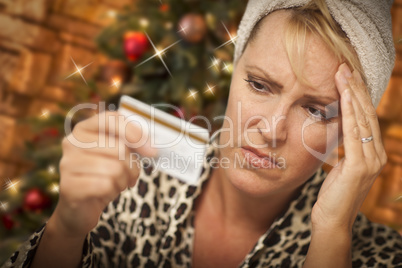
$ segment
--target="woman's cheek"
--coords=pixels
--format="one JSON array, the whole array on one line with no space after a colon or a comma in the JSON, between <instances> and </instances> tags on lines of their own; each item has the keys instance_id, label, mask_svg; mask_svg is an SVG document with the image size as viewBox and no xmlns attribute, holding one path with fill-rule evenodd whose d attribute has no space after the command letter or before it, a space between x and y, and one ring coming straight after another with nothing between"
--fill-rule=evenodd
<instances>
[{"instance_id":1,"label":"woman's cheek","mask_svg":"<svg viewBox=\"0 0 402 268\"><path fill-rule=\"evenodd\" d=\"M331 123L331 122L326 123L320 122L309 122L304 124L301 129L301 142L305 150L310 154L316 158L321 161L325 161L328 156L339 144L340 137L339 124L338 122Z\"/></svg>"},{"instance_id":2,"label":"woman's cheek","mask_svg":"<svg viewBox=\"0 0 402 268\"><path fill-rule=\"evenodd\" d=\"M243 134L245 122L248 118L252 116L255 109L250 105L251 103L244 94L241 94L241 88L234 87L236 88L232 88L229 96L228 103L226 111L226 116L225 121L223 125L225 129L230 129L231 132L229 136L228 130L222 137L222 140L226 140L230 137L235 141L240 141L239 136Z\"/></svg>"}]
</instances>

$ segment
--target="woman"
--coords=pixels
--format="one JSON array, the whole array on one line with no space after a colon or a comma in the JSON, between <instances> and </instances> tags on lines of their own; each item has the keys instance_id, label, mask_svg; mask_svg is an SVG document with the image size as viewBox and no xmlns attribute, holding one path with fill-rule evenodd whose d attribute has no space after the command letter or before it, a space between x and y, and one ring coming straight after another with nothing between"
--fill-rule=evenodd
<instances>
[{"instance_id":1,"label":"woman","mask_svg":"<svg viewBox=\"0 0 402 268\"><path fill-rule=\"evenodd\" d=\"M225 121L218 137L209 148L198 186L189 186L163 173L129 167L129 160L119 161L117 148L80 149L73 146L65 139L63 143L63 156L60 166L61 175L59 203L47 224L12 256L6 266L30 264L34 267L133 267L238 267L352 267L389 267L402 265L402 244L400 236L389 228L369 221L358 211L364 199L386 160L374 107L379 102L374 97L380 94L373 89L373 85L382 91L392 68L381 69L393 65L392 51L375 67L368 65L360 47L353 46L340 26L342 19L334 20L330 14L329 6L335 18L341 1L288 1L287 5L281 1L250 0L240 28L235 55L235 69L233 74ZM77 125L73 132L75 138L85 142L97 140L100 132L106 131L106 138L118 139L123 132L130 141L136 141L142 133L134 126L110 128L99 125L97 116ZM346 156L327 176L320 168L327 152L336 147L340 141L344 143ZM362 7L375 7L379 18L386 13L385 2L373 1L362 1ZM389 40L390 24L384 28L376 28L383 40ZM228 159L228 166L211 164L213 158ZM150 148L135 148L138 153L150 155ZM346 8L360 12L352 3L344 2ZM379 49L373 53L380 57L384 50ZM119 114L108 113L107 118L112 119ZM372 73L373 69L384 74L379 76ZM354 19L345 15L346 21Z\"/></svg>"}]
</instances>

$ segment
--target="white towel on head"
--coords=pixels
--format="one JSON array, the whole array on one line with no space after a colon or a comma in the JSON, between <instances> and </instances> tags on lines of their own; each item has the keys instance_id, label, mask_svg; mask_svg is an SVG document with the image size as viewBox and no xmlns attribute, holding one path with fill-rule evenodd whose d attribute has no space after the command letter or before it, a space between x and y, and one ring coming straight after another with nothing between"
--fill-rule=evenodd
<instances>
[{"instance_id":1,"label":"white towel on head","mask_svg":"<svg viewBox=\"0 0 402 268\"><path fill-rule=\"evenodd\" d=\"M394 66L395 58L395 50L393 41L390 9L394 0L325 0L331 14L347 35L357 53L367 80L367 85L374 107L377 107L382 96L388 84ZM248 39L252 30L258 21L265 16L275 10L294 7L304 5L311 0L249 0L247 7L239 27L237 37L234 58L235 65L243 52Z\"/></svg>"}]
</instances>

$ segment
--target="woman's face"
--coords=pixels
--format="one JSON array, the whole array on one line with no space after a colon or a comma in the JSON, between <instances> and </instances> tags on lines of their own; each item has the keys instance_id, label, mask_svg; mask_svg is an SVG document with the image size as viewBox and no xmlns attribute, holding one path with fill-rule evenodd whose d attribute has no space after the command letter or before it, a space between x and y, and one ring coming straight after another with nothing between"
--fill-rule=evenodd
<instances>
[{"instance_id":1,"label":"woman's face","mask_svg":"<svg viewBox=\"0 0 402 268\"><path fill-rule=\"evenodd\" d=\"M235 68L232 79L226 115L219 141L221 158L229 159L232 167L221 169L225 177L238 189L254 196L264 196L292 192L308 179L320 166L326 155L336 147L341 137L341 121L338 102L339 97L334 78L340 63L319 38L312 36L307 39L306 52L302 70L304 76L311 85L306 85L297 79L292 70L285 48L284 33L288 11L276 11L265 18L256 37L247 47Z\"/></svg>"}]
</instances>

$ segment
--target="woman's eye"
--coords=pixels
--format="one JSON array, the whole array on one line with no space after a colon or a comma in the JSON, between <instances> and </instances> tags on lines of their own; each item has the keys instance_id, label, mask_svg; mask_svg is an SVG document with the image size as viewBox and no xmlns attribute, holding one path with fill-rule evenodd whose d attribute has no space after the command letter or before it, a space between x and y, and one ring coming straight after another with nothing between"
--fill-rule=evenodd
<instances>
[{"instance_id":1,"label":"woman's eye","mask_svg":"<svg viewBox=\"0 0 402 268\"><path fill-rule=\"evenodd\" d=\"M308 107L307 109L310 115L314 117L314 118L322 121L326 121L327 119L325 113L319 110L312 107Z\"/></svg>"},{"instance_id":2,"label":"woman's eye","mask_svg":"<svg viewBox=\"0 0 402 268\"><path fill-rule=\"evenodd\" d=\"M264 88L264 86L259 83L258 83L254 81L250 83L252 84L252 85L255 89L259 90L263 90Z\"/></svg>"},{"instance_id":3,"label":"woman's eye","mask_svg":"<svg viewBox=\"0 0 402 268\"><path fill-rule=\"evenodd\" d=\"M251 80L244 79L252 88L253 89L260 92L264 91L268 91L267 90L264 85L261 84L255 81Z\"/></svg>"}]
</instances>

